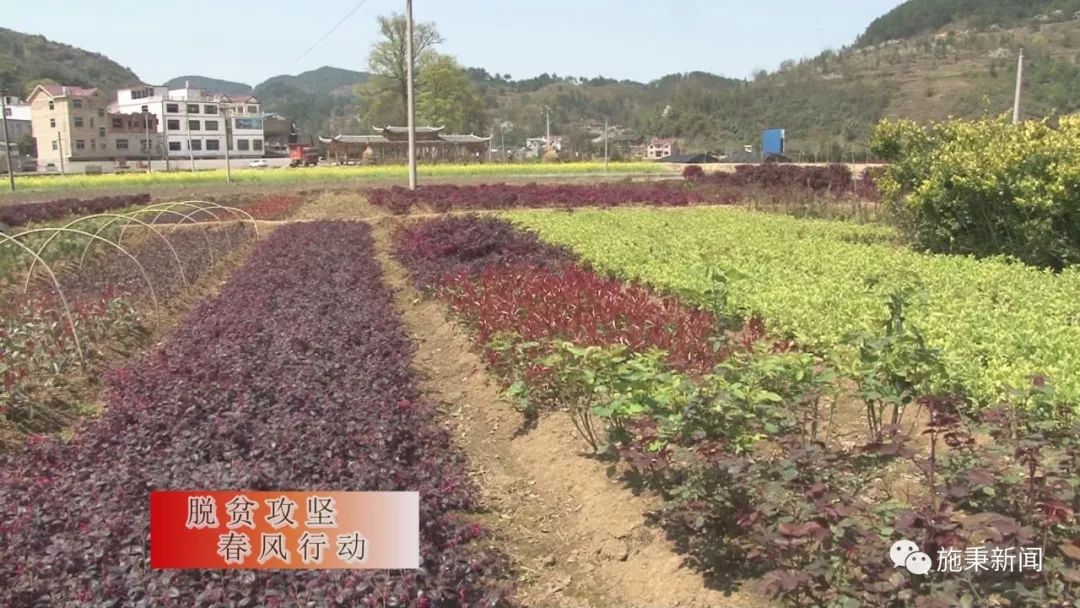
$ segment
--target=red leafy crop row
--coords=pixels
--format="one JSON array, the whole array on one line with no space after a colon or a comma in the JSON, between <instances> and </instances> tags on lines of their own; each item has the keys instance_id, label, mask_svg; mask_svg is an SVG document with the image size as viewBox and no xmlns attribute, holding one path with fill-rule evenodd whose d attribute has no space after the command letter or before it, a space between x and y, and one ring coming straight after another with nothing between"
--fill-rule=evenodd
<instances>
[{"instance_id":1,"label":"red leafy crop row","mask_svg":"<svg viewBox=\"0 0 1080 608\"><path fill-rule=\"evenodd\" d=\"M303 198L297 196L279 195L266 197L242 209L256 219L265 220L270 220L279 219L285 217L303 202Z\"/></svg>"},{"instance_id":2,"label":"red leafy crop row","mask_svg":"<svg viewBox=\"0 0 1080 608\"><path fill-rule=\"evenodd\" d=\"M112 373L106 412L67 441L38 440L0 461L0 606L395 606L416 608L505 605L506 560L469 542L485 532L456 518L453 512L477 507L476 490L433 407L420 399L409 365L412 346L393 308L392 294L381 281L369 228L363 224L322 222L291 225L276 230L233 275L217 297L196 307L167 342L145 359ZM406 572L353 572L151 571L148 562L148 494L152 489L416 490L421 494L421 570Z\"/></svg>"},{"instance_id":3,"label":"red leafy crop row","mask_svg":"<svg viewBox=\"0 0 1080 608\"><path fill-rule=\"evenodd\" d=\"M605 184L583 185L561 184L528 184L524 185L493 184L489 185L431 185L421 187L414 191L401 187L371 190L367 196L371 203L399 214L408 213L413 207L424 206L438 212L454 210L523 208L528 207L559 207L566 208L588 206L608 207L626 205L686 206L700 200L694 193L683 188L673 188L658 184Z\"/></svg>"},{"instance_id":4,"label":"red leafy crop row","mask_svg":"<svg viewBox=\"0 0 1080 608\"><path fill-rule=\"evenodd\" d=\"M477 343L485 345L500 332L516 332L523 340L563 339L586 345L624 344L635 350L659 348L668 352L669 362L678 369L704 371L710 369L718 357L708 338L717 330L712 314L687 307L674 298L656 296L644 288L601 277L577 264L571 252L543 243L533 234L520 231L505 221L491 218L449 217L428 221L401 230L397 236L397 256L408 269L415 284L425 290L437 289L475 330Z\"/></svg>"},{"instance_id":5,"label":"red leafy crop row","mask_svg":"<svg viewBox=\"0 0 1080 608\"><path fill-rule=\"evenodd\" d=\"M690 309L672 297L657 297L639 286L629 286L616 279L606 279L568 262L561 268L540 269L522 265L489 267L474 278L464 273L444 279L441 295L473 329L478 343L487 344L502 332L514 332L527 342L561 339L585 346L624 345L637 352L658 348L667 352L667 363L681 371L707 372L719 359L709 339L716 332L715 318L706 311Z\"/></svg>"},{"instance_id":6,"label":"red leafy crop row","mask_svg":"<svg viewBox=\"0 0 1080 608\"><path fill-rule=\"evenodd\" d=\"M711 184L736 186L740 187L753 186L768 188L795 188L804 189L817 193L828 193L839 194L851 191L854 185L852 172L847 165L834 164L824 167L767 163L756 165L737 165L734 172L716 172L704 178Z\"/></svg>"},{"instance_id":7,"label":"red leafy crop row","mask_svg":"<svg viewBox=\"0 0 1080 608\"><path fill-rule=\"evenodd\" d=\"M506 221L489 218L483 219L471 216L441 218L437 221L426 221L401 229L396 236L396 255L406 267L414 284L420 289L429 290L436 289L444 277L463 273L475 274L491 266L513 264L519 262L538 268L552 266L575 258L568 250L544 243L534 234L522 232Z\"/></svg>"},{"instance_id":8,"label":"red leafy crop row","mask_svg":"<svg viewBox=\"0 0 1080 608\"><path fill-rule=\"evenodd\" d=\"M134 194L86 199L60 199L51 201L0 206L0 224L11 226L22 226L30 223L57 219L70 215L86 215L106 212L134 205L149 203L151 199L150 194Z\"/></svg>"}]
</instances>

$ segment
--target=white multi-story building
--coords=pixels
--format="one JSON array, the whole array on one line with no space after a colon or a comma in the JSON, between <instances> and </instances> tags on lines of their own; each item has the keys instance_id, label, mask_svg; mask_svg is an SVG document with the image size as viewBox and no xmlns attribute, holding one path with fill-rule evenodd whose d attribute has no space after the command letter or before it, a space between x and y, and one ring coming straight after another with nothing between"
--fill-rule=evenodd
<instances>
[{"instance_id":1,"label":"white multi-story building","mask_svg":"<svg viewBox=\"0 0 1080 608\"><path fill-rule=\"evenodd\" d=\"M263 131L261 110L257 99L249 96L234 99L187 86L180 89L170 89L160 85L118 90L115 105L120 112L153 114L158 117L159 131L170 159L209 158L224 158L227 148L232 157L260 157L263 153Z\"/></svg>"},{"instance_id":2,"label":"white multi-story building","mask_svg":"<svg viewBox=\"0 0 1080 608\"><path fill-rule=\"evenodd\" d=\"M23 137L32 134L32 123L31 108L30 104L16 97L8 96L4 96L4 110L7 121L7 130L10 141L13 145ZM0 128L0 141L4 141L4 132Z\"/></svg>"}]
</instances>

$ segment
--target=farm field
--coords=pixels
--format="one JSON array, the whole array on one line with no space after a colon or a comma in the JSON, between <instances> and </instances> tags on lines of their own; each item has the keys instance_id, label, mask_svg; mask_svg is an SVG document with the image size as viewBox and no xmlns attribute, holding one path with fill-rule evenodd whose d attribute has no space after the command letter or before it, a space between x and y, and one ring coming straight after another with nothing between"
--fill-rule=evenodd
<instances>
[{"instance_id":1,"label":"farm field","mask_svg":"<svg viewBox=\"0 0 1080 608\"><path fill-rule=\"evenodd\" d=\"M643 162L611 163L606 170L603 162L572 162L555 164L481 164L459 165L421 165L418 169L419 178L476 178L585 176L594 178L606 174L614 176L627 176L672 173L671 167L663 163ZM91 175L20 176L16 178L17 191L40 192L93 189L186 186L226 182L226 172L223 168L193 172L184 171ZM400 181L407 178L407 167L395 166L360 166L266 169L233 168L232 179L234 183L247 185L274 184L332 183L342 181Z\"/></svg>"},{"instance_id":2,"label":"farm field","mask_svg":"<svg viewBox=\"0 0 1080 608\"><path fill-rule=\"evenodd\" d=\"M916 597L951 606L982 580L898 578L886 555L898 538L917 538L927 552L992 538L1045 550L1047 571L1007 575L985 589L1032 608L1075 596L1069 545L1080 533L1068 520L1080 427L1070 408L1076 387L1056 375L1072 371L1077 278L999 261L925 255L904 248L892 227L809 220L708 204L694 188L645 184L495 185L245 194L228 219L214 203L191 203L185 219L155 217L164 206L122 207L161 231L130 225L125 247L146 267L150 280L120 252L98 246L79 264L80 241L70 234L47 258L76 311L75 333L66 329L42 275L6 313L3 416L23 446L0 451L0 522L7 547L0 582L0 605L117 600L172 605L227 603L337 605L542 607L898 606ZM154 572L146 564L146 489L203 487L421 491L421 572L338 574ZM114 353L116 337L142 333L158 302L179 318ZM843 185L814 186L829 205L853 205L851 176L829 169ZM63 226L79 219L64 202L24 226ZM8 254L3 293L20 293L23 255ZM73 406L44 421L36 410L38 395L53 395ZM91 392L50 379L49 365L102 386ZM93 520L117 521L106 540L76 534ZM70 340L82 337L89 367L81 366ZM1018 445L1039 455L1034 465L1016 461ZM725 185L736 199L761 191ZM1013 336L1008 329L1049 335L1038 340ZM82 507L49 516L66 499Z\"/></svg>"},{"instance_id":3,"label":"farm field","mask_svg":"<svg viewBox=\"0 0 1080 608\"><path fill-rule=\"evenodd\" d=\"M1080 273L1071 268L1059 275L1004 261L921 254L893 244L891 228L795 219L734 209L687 209L683 210L578 211L573 214L514 211L506 215L521 227L537 230L546 241L566 245L603 270L708 304L705 268L718 267L728 275L726 307L730 314L762 316L774 331L790 335L807 347L838 353L850 363L856 355L842 345L849 334L868 331L887 318L886 298L892 293L909 285L925 291L910 304L908 320L924 332L930 345L942 350L947 376L937 379L939 389L957 381L979 399L990 404L1010 394L1008 388L1024 390L1036 375L1046 375L1063 401L1080 403Z\"/></svg>"}]
</instances>

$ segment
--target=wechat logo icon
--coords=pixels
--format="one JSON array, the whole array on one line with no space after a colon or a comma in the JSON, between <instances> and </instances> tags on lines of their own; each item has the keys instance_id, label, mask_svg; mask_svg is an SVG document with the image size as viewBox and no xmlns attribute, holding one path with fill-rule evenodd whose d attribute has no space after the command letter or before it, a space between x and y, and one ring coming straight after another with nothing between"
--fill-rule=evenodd
<instances>
[{"instance_id":1,"label":"wechat logo icon","mask_svg":"<svg viewBox=\"0 0 1080 608\"><path fill-rule=\"evenodd\" d=\"M890 557L895 567L905 567L911 574L918 575L924 575L930 572L932 565L932 561L929 555L920 551L919 547L913 541L902 540L894 543L890 550Z\"/></svg>"}]
</instances>

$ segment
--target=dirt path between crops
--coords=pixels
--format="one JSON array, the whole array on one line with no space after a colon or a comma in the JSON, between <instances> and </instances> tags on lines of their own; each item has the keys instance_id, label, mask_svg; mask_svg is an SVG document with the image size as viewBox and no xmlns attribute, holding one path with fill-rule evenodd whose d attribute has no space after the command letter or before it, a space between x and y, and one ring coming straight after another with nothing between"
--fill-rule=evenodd
<instances>
[{"instance_id":1,"label":"dirt path between crops","mask_svg":"<svg viewBox=\"0 0 1080 608\"><path fill-rule=\"evenodd\" d=\"M749 593L726 594L706 588L702 576L682 566L682 560L658 529L646 525L645 514L660 505L657 500L634 495L619 482L608 478L605 464L586 458L568 417L555 414L544 418L536 429L519 437L516 433L522 419L487 376L481 359L473 352L467 335L447 317L441 304L423 297L408 283L404 269L391 257L391 232L400 220L390 217L373 223L379 259L408 329L418 344L414 362L424 392L444 405L458 441L471 459L472 474L484 493L485 523L494 532L497 546L513 555L521 572L517 600L528 608L706 608L761 606L768 603Z\"/></svg>"}]
</instances>

